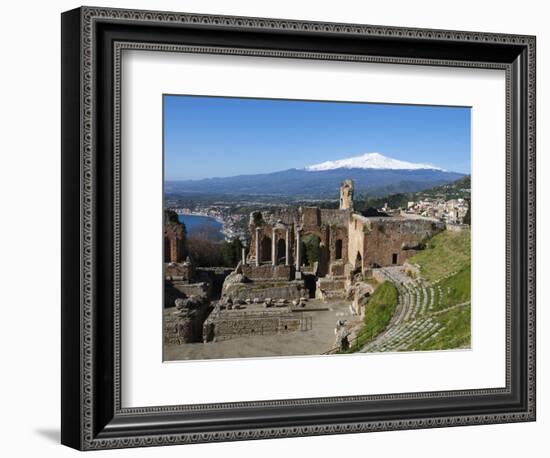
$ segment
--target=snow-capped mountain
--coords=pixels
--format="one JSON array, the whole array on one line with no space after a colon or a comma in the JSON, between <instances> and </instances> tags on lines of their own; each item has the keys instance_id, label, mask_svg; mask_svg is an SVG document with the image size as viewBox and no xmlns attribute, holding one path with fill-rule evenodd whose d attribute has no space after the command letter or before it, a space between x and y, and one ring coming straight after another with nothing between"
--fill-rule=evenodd
<instances>
[{"instance_id":1,"label":"snow-capped mountain","mask_svg":"<svg viewBox=\"0 0 550 458\"><path fill-rule=\"evenodd\" d=\"M374 152L339 160L328 161L306 167L305 170L310 171L323 171L339 169L376 169L399 170L417 170L421 169L445 171L444 169L430 164L415 163L394 159L383 155L379 153Z\"/></svg>"},{"instance_id":2,"label":"snow-capped mountain","mask_svg":"<svg viewBox=\"0 0 550 458\"><path fill-rule=\"evenodd\" d=\"M166 191L171 198L180 195L227 195L254 196L255 200L261 196L271 196L272 200L277 197L288 201L295 198L314 199L337 198L341 182L347 179L353 180L356 196L367 193L371 196L381 196L393 193L418 191L452 182L464 176L463 174L445 171L429 165L409 163L379 156L378 160L372 158L359 162L347 162L354 159L339 161L333 161L304 169L290 169L267 173L182 181L166 182Z\"/></svg>"}]
</instances>

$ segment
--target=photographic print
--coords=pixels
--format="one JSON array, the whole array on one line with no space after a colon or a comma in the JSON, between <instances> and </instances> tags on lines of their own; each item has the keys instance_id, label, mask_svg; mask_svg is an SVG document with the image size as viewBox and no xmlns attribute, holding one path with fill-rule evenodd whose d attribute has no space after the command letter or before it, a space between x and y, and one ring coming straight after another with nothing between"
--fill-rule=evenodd
<instances>
[{"instance_id":1,"label":"photographic print","mask_svg":"<svg viewBox=\"0 0 550 458\"><path fill-rule=\"evenodd\" d=\"M471 219L471 107L201 96L176 94L163 96L164 203L163 235L164 251L163 357L165 361L309 355L329 355L470 349L471 341L470 223Z\"/></svg>"}]
</instances>

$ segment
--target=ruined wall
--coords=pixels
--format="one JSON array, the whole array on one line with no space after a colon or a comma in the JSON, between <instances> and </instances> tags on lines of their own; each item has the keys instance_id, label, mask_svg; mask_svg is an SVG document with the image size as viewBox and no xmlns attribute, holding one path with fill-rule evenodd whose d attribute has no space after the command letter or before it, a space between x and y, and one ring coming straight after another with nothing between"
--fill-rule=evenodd
<instances>
[{"instance_id":1,"label":"ruined wall","mask_svg":"<svg viewBox=\"0 0 550 458\"><path fill-rule=\"evenodd\" d=\"M346 296L345 285L345 280L342 278L338 279L322 278L318 278L316 284L315 297L318 299L325 300L342 299Z\"/></svg>"},{"instance_id":2,"label":"ruined wall","mask_svg":"<svg viewBox=\"0 0 550 458\"><path fill-rule=\"evenodd\" d=\"M370 284L363 282L357 282L353 287L353 296L352 307L355 313L364 318L365 311L365 307L370 296L374 292L374 288Z\"/></svg>"},{"instance_id":3,"label":"ruined wall","mask_svg":"<svg viewBox=\"0 0 550 458\"><path fill-rule=\"evenodd\" d=\"M351 214L351 210L329 209L320 209L321 223L327 225L336 225L344 227L347 227Z\"/></svg>"},{"instance_id":4,"label":"ruined wall","mask_svg":"<svg viewBox=\"0 0 550 458\"><path fill-rule=\"evenodd\" d=\"M346 255L346 260L340 259L342 260L337 260L330 263L329 268L328 275L332 277L337 277L344 276L345 274L345 266L347 261L347 257Z\"/></svg>"},{"instance_id":5,"label":"ruined wall","mask_svg":"<svg viewBox=\"0 0 550 458\"><path fill-rule=\"evenodd\" d=\"M348 262L354 266L360 254L362 272L368 267L379 266L401 265L408 258L416 253L422 242L444 228L443 223L435 219L420 217L366 217L354 214L350 220L348 238Z\"/></svg>"},{"instance_id":6,"label":"ruined wall","mask_svg":"<svg viewBox=\"0 0 550 458\"><path fill-rule=\"evenodd\" d=\"M268 264L258 266L252 265L242 265L242 274L247 278L253 280L270 280L287 281L292 279L293 267L285 265L279 265L273 266Z\"/></svg>"},{"instance_id":7,"label":"ruined wall","mask_svg":"<svg viewBox=\"0 0 550 458\"><path fill-rule=\"evenodd\" d=\"M190 283L183 281L165 280L164 297L164 307L171 307L175 305L175 300L179 298L199 297L207 301L210 297L211 289L210 284L206 282Z\"/></svg>"},{"instance_id":8,"label":"ruined wall","mask_svg":"<svg viewBox=\"0 0 550 458\"><path fill-rule=\"evenodd\" d=\"M353 194L354 190L353 181L348 179L343 181L340 187L340 201L339 205L340 209L353 209Z\"/></svg>"},{"instance_id":9,"label":"ruined wall","mask_svg":"<svg viewBox=\"0 0 550 458\"><path fill-rule=\"evenodd\" d=\"M189 283L177 281L171 281L171 286L182 293L183 297L197 296L202 297L209 298L209 285L207 282Z\"/></svg>"},{"instance_id":10,"label":"ruined wall","mask_svg":"<svg viewBox=\"0 0 550 458\"><path fill-rule=\"evenodd\" d=\"M329 227L322 223L321 216L322 215L321 210L317 207L301 207L302 215L302 223L300 233L300 239L303 243L307 236L314 235L319 238L319 250L317 264L317 274L321 276L327 275L330 256L329 247ZM301 265L304 265L304 251L302 248L301 257Z\"/></svg>"},{"instance_id":11,"label":"ruined wall","mask_svg":"<svg viewBox=\"0 0 550 458\"><path fill-rule=\"evenodd\" d=\"M388 218L381 217L365 218L367 221L363 244L363 266L381 266L400 265L404 263L406 259L415 254L421 243L443 228L443 223L433 219L419 217L415 218L393 217Z\"/></svg>"},{"instance_id":12,"label":"ruined wall","mask_svg":"<svg viewBox=\"0 0 550 458\"><path fill-rule=\"evenodd\" d=\"M164 262L182 262L187 255L186 238L186 229L184 225L179 222L177 214L173 211L169 210L164 210Z\"/></svg>"},{"instance_id":13,"label":"ruined wall","mask_svg":"<svg viewBox=\"0 0 550 458\"><path fill-rule=\"evenodd\" d=\"M196 281L201 282L205 282L210 285L209 292L209 298L212 300L218 299L221 295L223 284L228 275L234 270L230 268L219 267L215 268L197 268L195 272Z\"/></svg>"},{"instance_id":14,"label":"ruined wall","mask_svg":"<svg viewBox=\"0 0 550 458\"><path fill-rule=\"evenodd\" d=\"M327 275L329 268L329 263L337 259L337 250L342 252L340 259L346 259L348 240L347 228L351 212L350 210L326 209L304 206L299 208L292 207L271 213L261 213L255 212L251 214L249 229L251 237L248 259L248 264L255 266L259 248L259 263L268 264L272 262L273 249L275 248L276 258L276 263L294 265L296 262L297 250L296 229L300 231L301 242L305 236L312 234L318 236L320 240L320 257L319 261L320 275ZM279 246L283 247L283 241L286 245L287 235L289 246L289 259L286 261L286 249L284 255L280 250ZM341 244L337 248L337 243Z\"/></svg>"},{"instance_id":15,"label":"ruined wall","mask_svg":"<svg viewBox=\"0 0 550 458\"><path fill-rule=\"evenodd\" d=\"M309 295L305 290L303 281L283 281L279 282L267 281L256 281L248 283L235 283L224 285L224 290L222 298L230 299L234 302L241 301L263 301L268 298L275 300L283 299L288 300L296 300Z\"/></svg>"},{"instance_id":16,"label":"ruined wall","mask_svg":"<svg viewBox=\"0 0 550 458\"><path fill-rule=\"evenodd\" d=\"M214 313L204 322L203 329L203 334L204 342L213 341L221 341L243 336L281 334L299 331L305 328L305 324L302 314L287 311L289 310L257 312L243 312L230 310Z\"/></svg>"},{"instance_id":17,"label":"ruined wall","mask_svg":"<svg viewBox=\"0 0 550 458\"><path fill-rule=\"evenodd\" d=\"M365 236L364 232L366 229L367 219L359 215L353 215L349 222L348 231L348 261L352 266L357 267L364 268L364 246ZM355 265L358 257L357 254L361 258L358 266Z\"/></svg>"},{"instance_id":18,"label":"ruined wall","mask_svg":"<svg viewBox=\"0 0 550 458\"><path fill-rule=\"evenodd\" d=\"M164 296L164 307L170 307L174 306L175 300L179 298L186 298L194 296L203 298L206 300L217 300L221 295L222 287L226 277L232 272L232 269L224 268L197 268L191 280L172 275L172 276L167 275L165 279Z\"/></svg>"},{"instance_id":19,"label":"ruined wall","mask_svg":"<svg viewBox=\"0 0 550 458\"><path fill-rule=\"evenodd\" d=\"M301 219L300 224L305 227L319 228L321 224L321 210L317 207L301 207Z\"/></svg>"},{"instance_id":20,"label":"ruined wall","mask_svg":"<svg viewBox=\"0 0 550 458\"><path fill-rule=\"evenodd\" d=\"M286 260L286 252L282 253L278 253L278 243L280 239L286 242L287 233L286 229L276 229L274 235L273 230L274 226L264 220L260 226L249 225L250 241L250 245L248 255L248 264L255 264L257 254L256 251L256 238L259 238L260 257L259 260L260 263L272 263L273 241L273 237L275 234L275 241L276 259L277 263L285 264ZM288 225L289 255L288 264L292 264L294 260L295 231L293 226L290 222Z\"/></svg>"},{"instance_id":21,"label":"ruined wall","mask_svg":"<svg viewBox=\"0 0 550 458\"><path fill-rule=\"evenodd\" d=\"M348 225L346 220L346 225L339 226L331 225L329 228L329 242L328 246L330 258L331 263L332 262L340 260L346 260L347 258L349 238L348 235Z\"/></svg>"},{"instance_id":22,"label":"ruined wall","mask_svg":"<svg viewBox=\"0 0 550 458\"><path fill-rule=\"evenodd\" d=\"M166 263L164 267L165 277L168 280L175 280L186 281L191 282L195 275L195 270L193 264L189 261L188 257L186 261L182 263L178 262L179 263L174 262Z\"/></svg>"},{"instance_id":23,"label":"ruined wall","mask_svg":"<svg viewBox=\"0 0 550 458\"><path fill-rule=\"evenodd\" d=\"M164 342L167 344L179 344L195 342L201 342L203 339L202 331L204 322L210 313L211 308L208 300L198 297L191 297L187 298L178 298L175 302L175 307L172 307L164 309Z\"/></svg>"},{"instance_id":24,"label":"ruined wall","mask_svg":"<svg viewBox=\"0 0 550 458\"><path fill-rule=\"evenodd\" d=\"M301 218L300 207L286 207L281 209L280 209L263 215L264 221L271 226L275 224L279 221L286 225L295 225L301 223L300 218Z\"/></svg>"}]
</instances>

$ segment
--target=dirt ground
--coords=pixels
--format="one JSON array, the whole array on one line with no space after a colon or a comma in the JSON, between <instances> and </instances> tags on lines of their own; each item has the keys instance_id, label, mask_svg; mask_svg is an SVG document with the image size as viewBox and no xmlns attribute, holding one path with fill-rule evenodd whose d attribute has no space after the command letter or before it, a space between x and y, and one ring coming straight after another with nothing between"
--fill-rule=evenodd
<instances>
[{"instance_id":1,"label":"dirt ground","mask_svg":"<svg viewBox=\"0 0 550 458\"><path fill-rule=\"evenodd\" d=\"M303 316L310 316L312 320L312 329L307 331L300 331L284 334L264 336L245 336L219 342L197 343L189 343L178 345L164 345L164 361L218 359L235 358L309 355L319 355L335 347L335 335L334 331L338 320L356 321L360 319L351 313L349 301L335 301L327 303L323 302L310 301L307 308L322 307L326 310L305 311Z\"/></svg>"}]
</instances>

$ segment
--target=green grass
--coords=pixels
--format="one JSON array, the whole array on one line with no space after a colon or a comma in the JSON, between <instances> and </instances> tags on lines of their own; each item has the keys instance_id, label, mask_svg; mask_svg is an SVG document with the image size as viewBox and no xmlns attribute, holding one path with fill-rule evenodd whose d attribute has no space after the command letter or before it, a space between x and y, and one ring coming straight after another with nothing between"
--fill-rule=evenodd
<instances>
[{"instance_id":1,"label":"green grass","mask_svg":"<svg viewBox=\"0 0 550 458\"><path fill-rule=\"evenodd\" d=\"M469 264L454 275L443 280L436 285L434 285L434 290L436 293L436 300L434 303L434 310L440 310L450 306L466 302L471 300L471 270ZM439 293L438 285L441 289L441 295Z\"/></svg>"},{"instance_id":2,"label":"green grass","mask_svg":"<svg viewBox=\"0 0 550 458\"><path fill-rule=\"evenodd\" d=\"M460 348L469 348L471 343L471 307L469 303L471 299L470 231L454 232L445 231L438 234L428 241L425 249L409 259L408 262L420 265L420 277L430 282L438 282L432 286L434 291L434 303L432 311L441 313L430 313L430 318L441 325L441 329L436 336L425 341L414 342L406 351L437 350ZM446 310L450 307L464 303L468 304Z\"/></svg>"},{"instance_id":3,"label":"green grass","mask_svg":"<svg viewBox=\"0 0 550 458\"><path fill-rule=\"evenodd\" d=\"M420 277L425 283L413 283L414 288L410 293L410 299L413 304L424 304L424 295L428 294L427 303L432 295L421 288L433 288L434 302L432 309L425 309L421 307L416 316L411 320L410 325L428 320L440 324L438 331L428 338L419 334L407 349L399 348L406 351L439 350L461 348L469 348L471 344L471 307L469 302L471 298L470 237L469 230L458 232L443 231L426 242L426 248L407 261L420 266ZM386 281L379 285L367 303L364 322L357 333L357 338L352 344L348 352L358 351L385 330L395 312L398 298L398 291L391 282ZM409 326L408 322L401 326Z\"/></svg>"},{"instance_id":4,"label":"green grass","mask_svg":"<svg viewBox=\"0 0 550 458\"><path fill-rule=\"evenodd\" d=\"M395 286L390 281L385 281L379 285L369 299L366 308L364 322L363 326L359 330L357 334L357 338L354 342L349 351L353 352L358 350L372 340L387 327L395 311L398 299L398 292Z\"/></svg>"},{"instance_id":5,"label":"green grass","mask_svg":"<svg viewBox=\"0 0 550 458\"><path fill-rule=\"evenodd\" d=\"M470 230L465 230L458 232L444 231L436 235L426 243L426 248L407 260L412 264L418 264L420 268L421 277L431 282L438 280L452 273L460 270L470 265L471 248L470 241Z\"/></svg>"},{"instance_id":6,"label":"green grass","mask_svg":"<svg viewBox=\"0 0 550 458\"><path fill-rule=\"evenodd\" d=\"M471 308L469 304L448 310L439 314L432 315L432 320L438 322L444 326L437 336L422 343L415 343L404 351L438 350L464 348L470 348L471 344L471 332L470 328L471 322Z\"/></svg>"}]
</instances>

